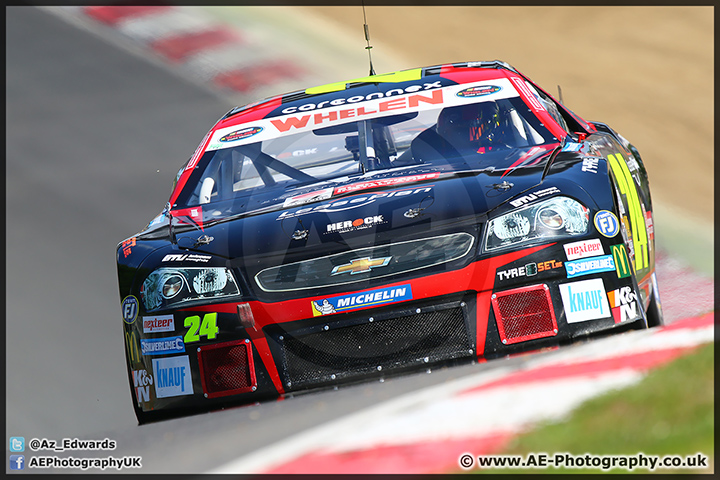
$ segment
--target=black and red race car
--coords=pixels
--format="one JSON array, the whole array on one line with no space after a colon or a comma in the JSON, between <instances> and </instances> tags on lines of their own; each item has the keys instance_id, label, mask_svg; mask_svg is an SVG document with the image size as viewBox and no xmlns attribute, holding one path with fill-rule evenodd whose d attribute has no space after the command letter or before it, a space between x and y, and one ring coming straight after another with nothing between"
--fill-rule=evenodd
<instances>
[{"instance_id":1,"label":"black and red race car","mask_svg":"<svg viewBox=\"0 0 720 480\"><path fill-rule=\"evenodd\" d=\"M593 334L663 323L655 273L653 217L647 174L637 149L605 124L584 121L511 66L500 61L447 64L371 76L290 93L231 110L216 123L178 174L167 206L144 230L118 245L117 262L128 371L135 411L140 422L233 404L247 403L304 390L418 369L554 346Z\"/></svg>"}]
</instances>

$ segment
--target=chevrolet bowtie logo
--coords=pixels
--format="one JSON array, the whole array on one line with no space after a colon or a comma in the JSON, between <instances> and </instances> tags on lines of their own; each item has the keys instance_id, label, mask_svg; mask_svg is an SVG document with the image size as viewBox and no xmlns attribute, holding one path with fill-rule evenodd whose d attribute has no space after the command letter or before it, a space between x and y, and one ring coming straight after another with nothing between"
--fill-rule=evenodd
<instances>
[{"instance_id":1,"label":"chevrolet bowtie logo","mask_svg":"<svg viewBox=\"0 0 720 480\"><path fill-rule=\"evenodd\" d=\"M351 275L369 272L372 268L377 267L386 266L390 261L392 257L386 257L375 259L366 258L351 260L350 263L337 266L333 268L331 275L335 275L350 272Z\"/></svg>"}]
</instances>

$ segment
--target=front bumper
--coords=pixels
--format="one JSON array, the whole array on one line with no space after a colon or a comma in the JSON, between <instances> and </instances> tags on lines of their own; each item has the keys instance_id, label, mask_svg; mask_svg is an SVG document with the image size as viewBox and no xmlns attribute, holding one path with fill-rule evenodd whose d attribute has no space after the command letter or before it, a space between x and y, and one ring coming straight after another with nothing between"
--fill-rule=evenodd
<instances>
[{"instance_id":1,"label":"front bumper","mask_svg":"<svg viewBox=\"0 0 720 480\"><path fill-rule=\"evenodd\" d=\"M238 313L238 303L213 304L170 312L175 329L170 333L145 332L142 312L136 324L126 324L126 344L135 403L140 412L203 410L230 404L250 403L292 392L428 368L443 364L489 358L558 345L582 336L646 321L634 277L622 277L614 270L567 278L562 245L551 243L476 261L464 268L333 296L308 297L271 302L249 301L252 323ZM170 335L182 335L184 352L144 354L138 344ZM194 336L187 335L192 323L211 318L217 326L217 335L205 336L195 327Z\"/></svg>"}]
</instances>

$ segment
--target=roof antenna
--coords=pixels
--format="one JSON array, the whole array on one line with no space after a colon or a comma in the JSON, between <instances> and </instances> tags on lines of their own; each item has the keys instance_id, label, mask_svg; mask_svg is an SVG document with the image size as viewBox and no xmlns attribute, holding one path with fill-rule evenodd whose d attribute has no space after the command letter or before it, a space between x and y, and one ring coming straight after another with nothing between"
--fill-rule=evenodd
<instances>
[{"instance_id":1,"label":"roof antenna","mask_svg":"<svg viewBox=\"0 0 720 480\"><path fill-rule=\"evenodd\" d=\"M557 86L558 90L558 94L560 103L564 105L563 97L562 94L562 90L559 84Z\"/></svg>"},{"instance_id":2,"label":"roof antenna","mask_svg":"<svg viewBox=\"0 0 720 480\"><path fill-rule=\"evenodd\" d=\"M369 26L368 28L365 12L364 0L363 0L362 5L364 21L364 30L365 36L367 43L366 50L368 51L368 55L370 67L370 76L376 75L373 66L371 57L371 53L370 51L372 48L369 41Z\"/></svg>"}]
</instances>

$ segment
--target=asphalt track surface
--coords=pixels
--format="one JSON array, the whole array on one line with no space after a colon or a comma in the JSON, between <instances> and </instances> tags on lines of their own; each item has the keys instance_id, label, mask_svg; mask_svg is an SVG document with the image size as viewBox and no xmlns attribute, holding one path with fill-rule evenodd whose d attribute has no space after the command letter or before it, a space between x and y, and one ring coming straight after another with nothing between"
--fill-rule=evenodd
<instances>
[{"instance_id":1,"label":"asphalt track surface","mask_svg":"<svg viewBox=\"0 0 720 480\"><path fill-rule=\"evenodd\" d=\"M6 247L6 437L112 439L119 443L113 455L142 455L143 473L206 472L237 456L271 444L290 435L405 393L485 369L499 368L493 363L448 369L296 397L289 400L236 408L140 427L136 427L125 368L114 254L117 243L139 230L145 222L158 213L169 196L172 178L213 122L233 105L212 91L180 77L134 53L110 44L37 8L7 8ZM526 360L519 358L502 362L504 367Z\"/></svg>"}]
</instances>

